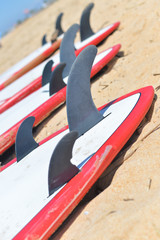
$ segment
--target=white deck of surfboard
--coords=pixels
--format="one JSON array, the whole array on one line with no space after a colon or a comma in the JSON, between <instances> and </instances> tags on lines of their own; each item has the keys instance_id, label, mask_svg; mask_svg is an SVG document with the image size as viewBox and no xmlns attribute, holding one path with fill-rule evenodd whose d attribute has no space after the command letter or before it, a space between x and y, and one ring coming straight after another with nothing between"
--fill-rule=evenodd
<instances>
[{"instance_id":1,"label":"white deck of surfboard","mask_svg":"<svg viewBox=\"0 0 160 240\"><path fill-rule=\"evenodd\" d=\"M57 142L69 131L67 130L40 146L29 154L21 161L12 165L4 171L0 173L0 181L1 185L0 198L0 239L7 240L11 239L35 216L60 190L60 189L49 197L48 188L48 171L50 159ZM136 105L140 97L140 93L137 93L126 98L116 103L114 103L108 108L106 110L103 115L108 116L76 140L73 150L73 157L70 161L77 166L90 156L94 154L120 126L128 116Z\"/></svg>"},{"instance_id":2,"label":"white deck of surfboard","mask_svg":"<svg viewBox=\"0 0 160 240\"><path fill-rule=\"evenodd\" d=\"M34 80L41 76L42 76L43 70L45 66L49 60L53 60L54 62L53 66L54 66L59 63L59 54L57 54L53 56L44 61L33 69L28 72L21 77L19 78L11 84L9 85L1 91L0 92L0 103L2 104L4 100L11 97L25 87L29 84Z\"/></svg>"},{"instance_id":3,"label":"white deck of surfboard","mask_svg":"<svg viewBox=\"0 0 160 240\"><path fill-rule=\"evenodd\" d=\"M6 80L13 74L29 63L31 61L42 53L46 50L51 46L51 42L47 43L36 50L20 61L6 71L2 74L0 76L0 83L5 81Z\"/></svg>"},{"instance_id":4,"label":"white deck of surfboard","mask_svg":"<svg viewBox=\"0 0 160 240\"><path fill-rule=\"evenodd\" d=\"M60 58L59 54L57 54L49 58L35 68L30 71L24 75L8 86L0 92L0 100L1 104L3 103L2 101L12 96L16 93L22 89L34 80L42 75L42 74L44 67L49 60L53 60L55 63L53 64L56 64L60 62ZM77 42L75 45L75 48L78 49L84 46L93 40L97 38L104 33L113 26L113 24L108 26L107 27L102 29L90 37L85 40L81 42Z\"/></svg>"},{"instance_id":5,"label":"white deck of surfboard","mask_svg":"<svg viewBox=\"0 0 160 240\"><path fill-rule=\"evenodd\" d=\"M41 54L49 48L52 44L53 43L49 42L45 44L36 50L34 51L30 54L17 63L2 74L0 76L0 83L5 81L16 72L18 71L30 62ZM58 38L58 39L62 39L64 35L65 34L61 34Z\"/></svg>"},{"instance_id":6,"label":"white deck of surfboard","mask_svg":"<svg viewBox=\"0 0 160 240\"><path fill-rule=\"evenodd\" d=\"M49 84L46 84L46 85L34 92L16 104L1 114L0 115L0 135L7 131L9 129L22 119L33 111L45 102L50 98L49 93ZM112 48L110 48L97 55L94 61L93 66L96 64L106 56L112 51ZM64 80L65 83L67 83L68 76Z\"/></svg>"}]
</instances>

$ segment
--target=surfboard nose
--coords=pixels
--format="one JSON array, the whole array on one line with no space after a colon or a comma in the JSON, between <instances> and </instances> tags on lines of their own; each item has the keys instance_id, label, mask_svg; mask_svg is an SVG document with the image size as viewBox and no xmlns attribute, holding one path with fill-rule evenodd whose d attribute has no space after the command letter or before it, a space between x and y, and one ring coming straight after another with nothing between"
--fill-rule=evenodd
<instances>
[{"instance_id":1,"label":"surfboard nose","mask_svg":"<svg viewBox=\"0 0 160 240\"><path fill-rule=\"evenodd\" d=\"M119 49L120 51L121 45L122 44L117 44L112 47L112 49L116 51L118 54Z\"/></svg>"},{"instance_id":2,"label":"surfboard nose","mask_svg":"<svg viewBox=\"0 0 160 240\"><path fill-rule=\"evenodd\" d=\"M115 29L119 27L120 23L120 21L118 21L113 24L113 25Z\"/></svg>"}]
</instances>

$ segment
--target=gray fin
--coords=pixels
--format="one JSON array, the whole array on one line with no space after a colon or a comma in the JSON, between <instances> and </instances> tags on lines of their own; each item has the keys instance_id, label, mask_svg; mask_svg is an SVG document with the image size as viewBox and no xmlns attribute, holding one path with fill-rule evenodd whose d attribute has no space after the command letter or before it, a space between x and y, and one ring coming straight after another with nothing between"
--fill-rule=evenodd
<instances>
[{"instance_id":1,"label":"gray fin","mask_svg":"<svg viewBox=\"0 0 160 240\"><path fill-rule=\"evenodd\" d=\"M50 82L50 80L52 72L52 66L54 62L52 61L54 60L49 60L51 61L48 61L43 70L42 77L42 86L43 86Z\"/></svg>"},{"instance_id":2,"label":"gray fin","mask_svg":"<svg viewBox=\"0 0 160 240\"><path fill-rule=\"evenodd\" d=\"M57 92L61 89L65 87L66 85L63 80L62 74L63 72L63 70L66 64L65 63L61 63L59 64L58 64L52 73L50 81L49 92L49 94L50 96Z\"/></svg>"},{"instance_id":3,"label":"gray fin","mask_svg":"<svg viewBox=\"0 0 160 240\"><path fill-rule=\"evenodd\" d=\"M91 3L83 10L80 21L80 33L81 41L83 41L94 34L94 33L91 28L90 23L90 14L92 9L94 5L95 4Z\"/></svg>"},{"instance_id":4,"label":"gray fin","mask_svg":"<svg viewBox=\"0 0 160 240\"><path fill-rule=\"evenodd\" d=\"M72 157L72 151L74 143L77 138L78 134L78 133L74 131L65 135L59 142L55 148L50 161L48 175L48 182L49 192L49 196L54 193L57 189L67 182L76 175L79 171L79 169L74 165L70 162L70 161Z\"/></svg>"},{"instance_id":5,"label":"gray fin","mask_svg":"<svg viewBox=\"0 0 160 240\"><path fill-rule=\"evenodd\" d=\"M58 36L59 36L64 33L64 32L61 26L61 18L62 20L63 13L60 13L57 18L56 21L56 30L58 30Z\"/></svg>"},{"instance_id":6,"label":"gray fin","mask_svg":"<svg viewBox=\"0 0 160 240\"><path fill-rule=\"evenodd\" d=\"M35 120L35 117L28 117L22 122L18 130L16 137L15 145L15 149L17 161L18 162L32 151L40 145L33 139L32 130L33 124Z\"/></svg>"},{"instance_id":7,"label":"gray fin","mask_svg":"<svg viewBox=\"0 0 160 240\"><path fill-rule=\"evenodd\" d=\"M79 30L79 26L78 24L74 24L68 29L66 33L65 33L60 46L60 62L64 62L66 63L66 67L64 69L63 74L63 78L67 76L68 76L69 73L72 65L76 58L74 44L74 40L76 36L77 31Z\"/></svg>"},{"instance_id":8,"label":"gray fin","mask_svg":"<svg viewBox=\"0 0 160 240\"><path fill-rule=\"evenodd\" d=\"M42 38L42 46L46 44L47 42L46 38L46 34L44 34L44 36Z\"/></svg>"},{"instance_id":9,"label":"gray fin","mask_svg":"<svg viewBox=\"0 0 160 240\"><path fill-rule=\"evenodd\" d=\"M103 119L103 117L97 109L94 103L93 102L90 89L90 77L92 65L97 52L97 48L92 45L87 47L78 55L71 69L67 84L67 93L66 98L68 123L70 131L77 131L79 134L79 136L83 134L91 128L96 124Z\"/></svg>"}]
</instances>

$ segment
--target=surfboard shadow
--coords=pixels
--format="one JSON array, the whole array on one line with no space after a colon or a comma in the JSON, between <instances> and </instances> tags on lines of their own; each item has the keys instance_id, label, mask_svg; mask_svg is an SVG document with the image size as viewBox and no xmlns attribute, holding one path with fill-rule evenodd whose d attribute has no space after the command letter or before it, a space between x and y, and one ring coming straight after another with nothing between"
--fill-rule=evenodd
<instances>
[{"instance_id":1,"label":"surfboard shadow","mask_svg":"<svg viewBox=\"0 0 160 240\"><path fill-rule=\"evenodd\" d=\"M97 192L99 192L99 193L103 191L108 187L109 187L112 182L113 179L116 172L123 163L124 163L127 152L135 142L136 142L144 127L151 121L154 110L156 99L156 94L150 108L144 118L139 125L133 134L121 150L109 166L103 173L96 183Z\"/></svg>"},{"instance_id":2,"label":"surfboard shadow","mask_svg":"<svg viewBox=\"0 0 160 240\"><path fill-rule=\"evenodd\" d=\"M33 134L34 138L38 136L38 135L41 131L49 122L51 119L54 119L54 115L55 116L60 112L66 107L65 103L64 103L56 109L52 112L51 112L49 116L42 121L39 125L33 128ZM59 124L63 121L61 119L57 124L56 122L56 126L61 125ZM62 127L60 127L57 129L58 130ZM63 125L66 126L66 123ZM57 131L56 130L54 131L53 132ZM67 120L66 121L67 123ZM39 143L39 140L38 141Z\"/></svg>"},{"instance_id":3,"label":"surfboard shadow","mask_svg":"<svg viewBox=\"0 0 160 240\"><path fill-rule=\"evenodd\" d=\"M1 155L0 156L0 163L1 165L0 166L2 166L6 164L12 160L14 157L15 159L15 144L12 146L6 151Z\"/></svg>"},{"instance_id":4,"label":"surfboard shadow","mask_svg":"<svg viewBox=\"0 0 160 240\"><path fill-rule=\"evenodd\" d=\"M106 38L97 44L97 47L99 47L104 44L105 44L106 40L107 42L109 38L117 31L119 30L117 29L114 30L114 31L109 34ZM105 25L106 23L102 25L103 27L99 28L99 30L102 29ZM107 22L108 24L108 21Z\"/></svg>"}]
</instances>

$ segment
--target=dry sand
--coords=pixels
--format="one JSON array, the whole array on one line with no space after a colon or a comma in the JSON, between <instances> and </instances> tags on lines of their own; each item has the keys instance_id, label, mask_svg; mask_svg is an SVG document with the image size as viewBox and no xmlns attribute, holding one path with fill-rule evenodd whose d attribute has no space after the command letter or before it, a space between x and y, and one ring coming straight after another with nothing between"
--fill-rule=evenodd
<instances>
[{"instance_id":1,"label":"dry sand","mask_svg":"<svg viewBox=\"0 0 160 240\"><path fill-rule=\"evenodd\" d=\"M144 120L131 139L127 147L123 149L114 162L99 179L92 191L97 190L101 193L88 202L81 203L75 211L52 239L74 240L85 239L133 240L140 240L160 239L160 144L159 140L160 128L160 29L160 2L157 0L122 0L102 1L94 0L95 6L92 12L91 18L91 22L94 32L105 26L116 21L121 21L120 28L106 40L97 50L100 51L118 43L122 45L120 57L115 57L105 70L96 77L91 87L93 98L97 107L131 91L151 84L155 89L155 97L150 110ZM64 12L63 21L63 27L66 31L71 24L79 22L80 15L82 10L89 2L85 0L58 0L49 7L19 26L2 39L3 46L0 50L0 73L1 73L39 46L42 35L46 32L49 40L54 28L54 22L57 16L60 12ZM65 104L44 121L35 131L36 140L39 141L67 124Z\"/></svg>"}]
</instances>

